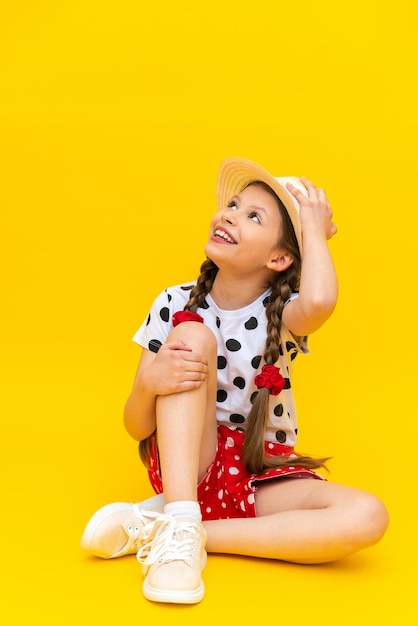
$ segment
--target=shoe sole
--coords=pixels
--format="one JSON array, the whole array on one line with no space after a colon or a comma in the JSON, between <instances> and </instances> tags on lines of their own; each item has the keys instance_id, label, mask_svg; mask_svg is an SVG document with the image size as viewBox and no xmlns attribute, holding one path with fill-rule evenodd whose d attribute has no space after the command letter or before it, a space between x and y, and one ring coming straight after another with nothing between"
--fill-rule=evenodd
<instances>
[{"instance_id":1,"label":"shoe sole","mask_svg":"<svg viewBox=\"0 0 418 626\"><path fill-rule=\"evenodd\" d=\"M142 587L143 594L146 599L156 602L168 603L191 604L200 602L203 598L205 593L205 589L203 580L197 589L190 591L157 589L152 587L148 584L147 578L145 578ZM201 567L202 571L206 565L207 556L206 551L202 558L202 563Z\"/></svg>"},{"instance_id":2,"label":"shoe sole","mask_svg":"<svg viewBox=\"0 0 418 626\"><path fill-rule=\"evenodd\" d=\"M191 591L169 590L161 590L150 587L145 579L142 589L144 597L151 601L165 603L192 604L200 602L203 599L205 591L203 581L200 587L192 592Z\"/></svg>"},{"instance_id":3,"label":"shoe sole","mask_svg":"<svg viewBox=\"0 0 418 626\"><path fill-rule=\"evenodd\" d=\"M85 550L91 552L91 547L92 541L97 530L103 521L113 514L125 512L132 510L132 503L120 502L116 502L104 506L97 511L90 519L83 533L80 546ZM137 504L142 510L151 510L164 505L164 498L163 494L159 494ZM114 558L117 556L123 556L124 552L119 555L117 554L102 558Z\"/></svg>"}]
</instances>

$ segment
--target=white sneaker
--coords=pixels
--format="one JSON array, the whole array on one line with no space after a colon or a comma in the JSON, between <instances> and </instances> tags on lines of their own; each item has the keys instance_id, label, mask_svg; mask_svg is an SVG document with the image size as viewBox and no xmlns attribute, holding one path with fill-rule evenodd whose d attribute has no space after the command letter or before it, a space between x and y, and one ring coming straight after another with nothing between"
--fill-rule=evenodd
<instances>
[{"instance_id":1,"label":"white sneaker","mask_svg":"<svg viewBox=\"0 0 418 626\"><path fill-rule=\"evenodd\" d=\"M136 558L143 566L144 583L142 588L145 597L150 600L158 602L177 603L184 603L188 604L200 602L204 596L204 585L200 575L206 564L207 556L205 548L207 535L202 523L192 518L176 517L161 515L156 521L143 528L141 533L147 540L143 541Z\"/></svg>"},{"instance_id":2,"label":"white sneaker","mask_svg":"<svg viewBox=\"0 0 418 626\"><path fill-rule=\"evenodd\" d=\"M81 547L91 554L105 559L114 558L130 554L136 554L141 545L141 541L147 541L149 538L146 533L141 534L142 529L162 514L155 510L163 507L165 502L163 494L160 494L137 504L121 502L109 504L99 509L88 522L81 539Z\"/></svg>"}]
</instances>

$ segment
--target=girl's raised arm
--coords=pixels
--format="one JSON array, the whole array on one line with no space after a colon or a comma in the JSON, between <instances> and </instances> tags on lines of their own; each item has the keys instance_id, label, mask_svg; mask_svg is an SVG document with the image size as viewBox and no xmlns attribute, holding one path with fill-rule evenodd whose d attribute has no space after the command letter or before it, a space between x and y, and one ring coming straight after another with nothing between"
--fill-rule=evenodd
<instances>
[{"instance_id":1,"label":"girl's raised arm","mask_svg":"<svg viewBox=\"0 0 418 626\"><path fill-rule=\"evenodd\" d=\"M297 336L308 335L320 328L333 312L337 301L338 289L337 278L334 265L327 242L337 231L336 227L332 220L332 211L324 190L316 187L305 178L300 178L307 190L308 197L289 183L287 187L299 202L303 250L299 297L288 304L283 311L283 322L292 333Z\"/></svg>"}]
</instances>

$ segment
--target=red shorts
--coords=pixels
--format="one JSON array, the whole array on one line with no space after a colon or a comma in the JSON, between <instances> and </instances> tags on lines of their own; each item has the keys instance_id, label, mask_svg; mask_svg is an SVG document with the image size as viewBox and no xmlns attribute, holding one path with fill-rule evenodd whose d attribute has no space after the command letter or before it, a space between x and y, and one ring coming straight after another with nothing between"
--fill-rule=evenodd
<instances>
[{"instance_id":1,"label":"red shorts","mask_svg":"<svg viewBox=\"0 0 418 626\"><path fill-rule=\"evenodd\" d=\"M271 469L260 475L249 473L244 467L241 456L245 432L224 426L218 426L218 441L215 457L206 474L198 485L198 499L201 509L203 520L256 517L255 502L255 492L258 485L264 482L288 477L297 478L309 478L325 480L322 476L312 470L295 465ZM148 472L151 484L156 493L163 493L157 446L154 438L150 460L150 468ZM282 454L288 455L294 453L293 448L275 442L265 442L266 455L278 456ZM295 453L295 461L298 459Z\"/></svg>"}]
</instances>

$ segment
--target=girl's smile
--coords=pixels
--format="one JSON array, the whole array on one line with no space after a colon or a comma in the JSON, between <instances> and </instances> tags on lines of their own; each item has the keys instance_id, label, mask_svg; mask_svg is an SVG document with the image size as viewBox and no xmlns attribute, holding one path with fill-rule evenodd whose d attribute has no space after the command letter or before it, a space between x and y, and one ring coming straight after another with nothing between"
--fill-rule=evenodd
<instances>
[{"instance_id":1,"label":"girl's smile","mask_svg":"<svg viewBox=\"0 0 418 626\"><path fill-rule=\"evenodd\" d=\"M233 244L237 244L236 243L227 230L222 227L217 227L219 228L216 228L213 235L212 236L212 240L213 240L219 243Z\"/></svg>"}]
</instances>

